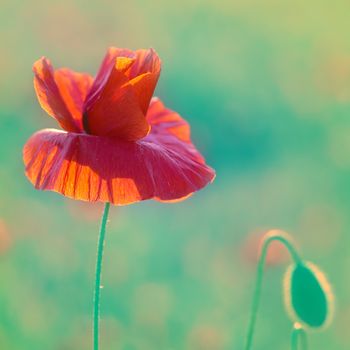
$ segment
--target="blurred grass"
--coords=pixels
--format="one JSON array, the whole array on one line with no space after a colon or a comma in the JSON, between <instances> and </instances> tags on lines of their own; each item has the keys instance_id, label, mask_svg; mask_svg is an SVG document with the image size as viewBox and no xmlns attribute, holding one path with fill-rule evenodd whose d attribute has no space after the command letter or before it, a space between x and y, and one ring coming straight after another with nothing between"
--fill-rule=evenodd
<instances>
[{"instance_id":1,"label":"blurred grass","mask_svg":"<svg viewBox=\"0 0 350 350\"><path fill-rule=\"evenodd\" d=\"M0 348L5 349L67 350L89 348L91 343L91 302L96 240L101 207L70 201L55 194L36 192L24 177L21 156L22 146L33 131L46 127L55 127L55 122L40 109L33 92L31 65L40 56L47 55L56 67L67 66L77 70L95 72L108 45L135 48L153 46L163 59L163 70L157 92L167 104L189 120L192 126L194 140L218 174L214 184L184 203L169 205L149 202L123 208L113 208L107 236L102 299L103 349L182 349L205 350L242 349L254 278L254 265L244 257L245 242L251 234L275 227L286 229L299 241L306 258L315 261L327 272L337 294L337 311L334 323L327 332L310 335L310 349L348 349L350 342L347 326L350 320L349 283L347 272L349 268L350 152L350 50L348 16L350 5L347 1L320 2L314 1L179 1L173 2L132 0L127 2L97 1L2 1L0 5L0 219L2 223L0 235L0 269L3 283L0 289ZM254 349L287 349L291 325L284 314L280 289L283 266L269 269L265 278L263 299Z\"/></svg>"}]
</instances>

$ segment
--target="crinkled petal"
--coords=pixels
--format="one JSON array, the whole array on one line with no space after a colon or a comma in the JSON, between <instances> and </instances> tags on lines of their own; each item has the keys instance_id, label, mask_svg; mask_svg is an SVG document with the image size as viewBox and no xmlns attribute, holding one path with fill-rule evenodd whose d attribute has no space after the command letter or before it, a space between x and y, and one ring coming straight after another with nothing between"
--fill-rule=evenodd
<instances>
[{"instance_id":1,"label":"crinkled petal","mask_svg":"<svg viewBox=\"0 0 350 350\"><path fill-rule=\"evenodd\" d=\"M44 57L35 62L33 66L33 70L35 74L34 81L34 87L41 107L51 116L55 118L64 130L74 132L80 132L79 127L76 123L65 102L61 95L60 91L55 80L55 72L49 60Z\"/></svg>"},{"instance_id":2,"label":"crinkled petal","mask_svg":"<svg viewBox=\"0 0 350 350\"><path fill-rule=\"evenodd\" d=\"M94 102L97 100L104 86L107 82L111 72L115 64L117 57L136 58L135 54L131 50L112 47L110 47L107 52L104 58L97 74L95 78L92 86L88 94L85 104L85 110L89 110Z\"/></svg>"},{"instance_id":3,"label":"crinkled petal","mask_svg":"<svg viewBox=\"0 0 350 350\"><path fill-rule=\"evenodd\" d=\"M147 135L149 131L150 127L142 110L139 103L133 87L129 82L126 72L134 62L132 58L119 57L115 59L115 64L110 73L109 77L102 90L98 98L84 114L84 128L89 134L116 138L129 141L135 141Z\"/></svg>"},{"instance_id":4,"label":"crinkled petal","mask_svg":"<svg viewBox=\"0 0 350 350\"><path fill-rule=\"evenodd\" d=\"M108 51L86 100L84 108L84 129L89 133L95 135L108 136L130 141L135 141L146 136L149 131L149 126L145 117L155 88L160 74L161 64L159 57L153 49L145 50L132 51L125 49L110 48Z\"/></svg>"},{"instance_id":5,"label":"crinkled petal","mask_svg":"<svg viewBox=\"0 0 350 350\"><path fill-rule=\"evenodd\" d=\"M152 198L164 201L172 201L182 199L211 182L215 176L214 171L203 163L190 156L191 152L182 152L180 148L172 148L172 142L168 143L156 142L156 135L136 142L129 142L107 137L102 137L85 134L69 133L53 129L45 129L34 134L25 145L23 154L27 177L33 184L38 189L55 191L72 198L80 200L110 202L117 205L123 205Z\"/></svg>"},{"instance_id":6,"label":"crinkled petal","mask_svg":"<svg viewBox=\"0 0 350 350\"><path fill-rule=\"evenodd\" d=\"M82 119L83 113L83 108L85 100L93 82L93 78L89 75L84 73L78 73L66 68L62 68L54 71L54 75L55 81L58 87L61 96L67 108L79 129L81 132L83 129Z\"/></svg>"},{"instance_id":7,"label":"crinkled petal","mask_svg":"<svg viewBox=\"0 0 350 350\"><path fill-rule=\"evenodd\" d=\"M190 133L190 127L186 120L185 120L177 113L165 107L159 98L154 97L152 100L147 115L147 120L151 126L151 132L145 139L153 142L160 143L176 151L194 159L195 160L204 164L205 162L203 157L191 142Z\"/></svg>"},{"instance_id":8,"label":"crinkled petal","mask_svg":"<svg viewBox=\"0 0 350 350\"><path fill-rule=\"evenodd\" d=\"M135 62L131 68L129 74L130 79L131 79L143 74L148 73L160 74L161 66L161 61L159 57L154 49L150 48L151 49L144 49L136 50L135 53L136 57Z\"/></svg>"},{"instance_id":9,"label":"crinkled petal","mask_svg":"<svg viewBox=\"0 0 350 350\"><path fill-rule=\"evenodd\" d=\"M129 74L130 82L133 86L139 102L141 108L144 114L146 114L148 108L160 75L161 69L161 61L155 50L151 49L145 50L136 50L136 59L130 70Z\"/></svg>"},{"instance_id":10,"label":"crinkled petal","mask_svg":"<svg viewBox=\"0 0 350 350\"><path fill-rule=\"evenodd\" d=\"M152 73L148 72L141 75L131 80L129 83L133 88L133 91L138 102L139 107L144 115L146 115L152 97L159 77L159 74Z\"/></svg>"}]
</instances>

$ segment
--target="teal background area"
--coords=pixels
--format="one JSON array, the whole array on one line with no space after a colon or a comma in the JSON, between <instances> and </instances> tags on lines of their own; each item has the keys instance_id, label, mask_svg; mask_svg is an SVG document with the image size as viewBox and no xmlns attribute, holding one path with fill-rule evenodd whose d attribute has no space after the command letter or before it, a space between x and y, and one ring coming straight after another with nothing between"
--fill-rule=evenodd
<instances>
[{"instance_id":1,"label":"teal background area","mask_svg":"<svg viewBox=\"0 0 350 350\"><path fill-rule=\"evenodd\" d=\"M56 66L95 73L108 46L139 48L155 47L164 63L156 93L168 107L177 111L191 123L193 140L217 174L215 182L186 201L175 204L164 204L150 201L129 206L112 208L105 252L102 298L102 349L146 350L239 350L243 348L254 284L258 236L268 229L279 228L288 231L298 243L304 258L320 266L331 282L336 296L336 310L333 323L326 331L309 333L310 349L346 350L350 348L350 303L349 254L350 234L350 76L349 1L254 0L100 1L18 1L0 0L0 277L0 348L6 350L74 350L91 348L92 296L97 237L102 205L73 201L54 193L36 191L25 177L21 156L23 144L35 130L58 126L39 106L33 89L31 68L34 61L45 54ZM282 303L282 280L288 261L280 262L281 249L277 246L264 278L262 301L253 350L288 350L292 325Z\"/></svg>"}]
</instances>

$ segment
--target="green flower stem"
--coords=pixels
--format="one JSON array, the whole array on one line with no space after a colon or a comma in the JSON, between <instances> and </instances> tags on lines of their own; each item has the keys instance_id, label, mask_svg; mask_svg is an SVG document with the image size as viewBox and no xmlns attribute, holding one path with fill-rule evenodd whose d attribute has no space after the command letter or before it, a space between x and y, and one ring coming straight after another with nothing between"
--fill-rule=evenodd
<instances>
[{"instance_id":1,"label":"green flower stem","mask_svg":"<svg viewBox=\"0 0 350 350\"><path fill-rule=\"evenodd\" d=\"M300 263L301 259L297 251L292 244L286 234L268 234L264 240L262 246L257 268L256 278L255 289L253 296L253 300L251 312L251 316L247 333L246 340L245 350L250 350L252 346L253 337L254 333L257 315L259 305L262 286L264 267L267 253L269 245L273 241L279 241L287 248L295 263Z\"/></svg>"},{"instance_id":2,"label":"green flower stem","mask_svg":"<svg viewBox=\"0 0 350 350\"><path fill-rule=\"evenodd\" d=\"M296 323L295 323L292 331L291 338L291 350L307 350L307 338L305 330L302 328L300 324Z\"/></svg>"},{"instance_id":3,"label":"green flower stem","mask_svg":"<svg viewBox=\"0 0 350 350\"><path fill-rule=\"evenodd\" d=\"M102 264L103 258L103 253L105 240L106 226L110 207L110 203L105 203L105 205L100 228L97 251L96 269L95 280L94 300L93 317L93 350L99 350L99 330L100 308L100 303L101 281Z\"/></svg>"}]
</instances>

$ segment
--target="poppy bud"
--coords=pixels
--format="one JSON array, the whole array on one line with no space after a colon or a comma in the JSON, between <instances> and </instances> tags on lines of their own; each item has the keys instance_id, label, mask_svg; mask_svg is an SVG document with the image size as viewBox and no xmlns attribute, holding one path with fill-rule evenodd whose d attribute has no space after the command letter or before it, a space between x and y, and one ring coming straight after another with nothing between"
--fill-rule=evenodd
<instances>
[{"instance_id":1,"label":"poppy bud","mask_svg":"<svg viewBox=\"0 0 350 350\"><path fill-rule=\"evenodd\" d=\"M330 285L325 276L315 265L308 262L300 262L289 267L285 275L284 282L284 298L287 309L293 321L297 321L306 327L317 329L325 326L331 318L333 310L333 296Z\"/></svg>"}]
</instances>

